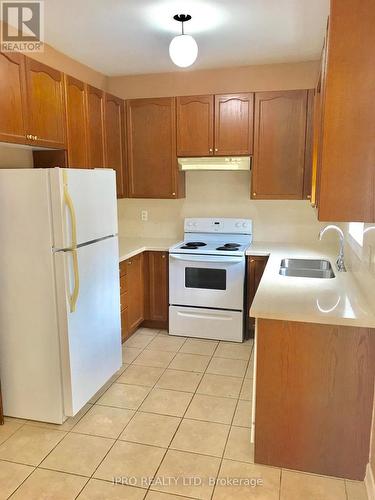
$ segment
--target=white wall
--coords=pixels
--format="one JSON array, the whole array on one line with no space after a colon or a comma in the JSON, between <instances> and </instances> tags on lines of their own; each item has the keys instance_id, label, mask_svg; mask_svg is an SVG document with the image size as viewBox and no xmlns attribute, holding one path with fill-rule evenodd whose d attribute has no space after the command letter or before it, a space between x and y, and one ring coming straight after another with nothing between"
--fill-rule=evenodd
<instances>
[{"instance_id":1,"label":"white wall","mask_svg":"<svg viewBox=\"0 0 375 500\"><path fill-rule=\"evenodd\" d=\"M31 148L28 148L17 145L8 144L0 143L0 168L29 168L33 167L32 151Z\"/></svg>"}]
</instances>

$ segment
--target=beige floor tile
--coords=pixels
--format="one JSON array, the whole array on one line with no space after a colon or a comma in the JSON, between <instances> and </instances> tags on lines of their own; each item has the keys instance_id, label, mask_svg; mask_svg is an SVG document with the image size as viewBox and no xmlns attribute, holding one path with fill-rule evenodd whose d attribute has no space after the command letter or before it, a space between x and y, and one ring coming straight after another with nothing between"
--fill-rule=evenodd
<instances>
[{"instance_id":1,"label":"beige floor tile","mask_svg":"<svg viewBox=\"0 0 375 500\"><path fill-rule=\"evenodd\" d=\"M239 359L249 361L252 350L252 343L246 343L240 344L229 342L220 342L214 354L214 357L218 357L234 359Z\"/></svg>"},{"instance_id":2,"label":"beige floor tile","mask_svg":"<svg viewBox=\"0 0 375 500\"><path fill-rule=\"evenodd\" d=\"M163 351L157 351L145 350L134 362L133 364L136 365L153 367L166 368L170 363L175 355L175 353Z\"/></svg>"},{"instance_id":3,"label":"beige floor tile","mask_svg":"<svg viewBox=\"0 0 375 500\"><path fill-rule=\"evenodd\" d=\"M92 407L92 404L87 404L73 417L69 418L62 424L53 424L44 422L34 421L27 421L25 425L30 425L34 427L39 427L49 429L54 429L64 431L70 431L80 420Z\"/></svg>"},{"instance_id":4,"label":"beige floor tile","mask_svg":"<svg viewBox=\"0 0 375 500\"><path fill-rule=\"evenodd\" d=\"M253 379L254 377L254 353L252 353L248 367L246 371L245 377Z\"/></svg>"},{"instance_id":5,"label":"beige floor tile","mask_svg":"<svg viewBox=\"0 0 375 500\"><path fill-rule=\"evenodd\" d=\"M101 405L111 406L128 409L137 409L143 401L147 395L150 389L147 387L133 385L129 385L121 383L116 383L111 386L103 396L98 400L98 404Z\"/></svg>"},{"instance_id":6,"label":"beige floor tile","mask_svg":"<svg viewBox=\"0 0 375 500\"><path fill-rule=\"evenodd\" d=\"M195 392L201 379L202 375L201 373L167 369L163 374L156 384L156 387L173 390L191 392Z\"/></svg>"},{"instance_id":7,"label":"beige floor tile","mask_svg":"<svg viewBox=\"0 0 375 500\"><path fill-rule=\"evenodd\" d=\"M250 401L239 400L238 403L233 421L233 426L244 427L251 427L252 415L252 402Z\"/></svg>"},{"instance_id":8,"label":"beige floor tile","mask_svg":"<svg viewBox=\"0 0 375 500\"><path fill-rule=\"evenodd\" d=\"M346 481L347 500L366 500L368 499L366 490L365 486L363 482L355 481Z\"/></svg>"},{"instance_id":9,"label":"beige floor tile","mask_svg":"<svg viewBox=\"0 0 375 500\"><path fill-rule=\"evenodd\" d=\"M159 337L165 335L163 336L168 335L169 335L169 332L167 330L161 329L163 330L158 330L158 332L157 336ZM181 338L185 338L187 337L179 336L177 337Z\"/></svg>"},{"instance_id":10,"label":"beige floor tile","mask_svg":"<svg viewBox=\"0 0 375 500\"><path fill-rule=\"evenodd\" d=\"M236 408L237 400L232 398L226 398L211 396L196 394L193 398L187 411L184 417L188 418L207 421L226 424L231 424L234 413Z\"/></svg>"},{"instance_id":11,"label":"beige floor tile","mask_svg":"<svg viewBox=\"0 0 375 500\"><path fill-rule=\"evenodd\" d=\"M123 344L122 351L122 353L123 363L130 364L140 355L143 349L129 347L125 344Z\"/></svg>"},{"instance_id":12,"label":"beige floor tile","mask_svg":"<svg viewBox=\"0 0 375 500\"><path fill-rule=\"evenodd\" d=\"M153 337L149 335L146 335L141 333L137 335L133 335L123 344L125 347L125 349L130 347L131 348L142 349L142 350L152 341Z\"/></svg>"},{"instance_id":13,"label":"beige floor tile","mask_svg":"<svg viewBox=\"0 0 375 500\"><path fill-rule=\"evenodd\" d=\"M155 413L180 417L184 414L192 398L192 394L185 392L174 391L157 388L154 388L147 397L141 406L140 411Z\"/></svg>"},{"instance_id":14,"label":"beige floor tile","mask_svg":"<svg viewBox=\"0 0 375 500\"><path fill-rule=\"evenodd\" d=\"M18 418L12 417L4 416L4 421L7 422L12 422L17 423L24 424L28 421L25 419Z\"/></svg>"},{"instance_id":15,"label":"beige floor tile","mask_svg":"<svg viewBox=\"0 0 375 500\"><path fill-rule=\"evenodd\" d=\"M0 500L4 500L8 498L20 485L34 470L34 467L23 465L18 464L10 462L0 461Z\"/></svg>"},{"instance_id":16,"label":"beige floor tile","mask_svg":"<svg viewBox=\"0 0 375 500\"><path fill-rule=\"evenodd\" d=\"M143 489L114 483L95 479L91 479L78 497L78 500L143 500L145 497L146 491Z\"/></svg>"},{"instance_id":17,"label":"beige floor tile","mask_svg":"<svg viewBox=\"0 0 375 500\"><path fill-rule=\"evenodd\" d=\"M191 500L186 497L179 496L153 491L149 491L146 496L146 500Z\"/></svg>"},{"instance_id":18,"label":"beige floor tile","mask_svg":"<svg viewBox=\"0 0 375 500\"><path fill-rule=\"evenodd\" d=\"M117 438L134 415L134 411L126 409L114 407L95 405L89 411L78 423L73 429L74 432L117 439Z\"/></svg>"},{"instance_id":19,"label":"beige floor tile","mask_svg":"<svg viewBox=\"0 0 375 500\"><path fill-rule=\"evenodd\" d=\"M295 472L292 471L282 470L281 487L281 491L280 500L299 500L303 499L326 500L346 500L345 480L343 480Z\"/></svg>"},{"instance_id":20,"label":"beige floor tile","mask_svg":"<svg viewBox=\"0 0 375 500\"><path fill-rule=\"evenodd\" d=\"M146 350L154 350L172 352L177 352L182 347L185 342L186 338L177 337L173 337L164 335L160 335L155 338L147 345Z\"/></svg>"},{"instance_id":21,"label":"beige floor tile","mask_svg":"<svg viewBox=\"0 0 375 500\"><path fill-rule=\"evenodd\" d=\"M214 491L213 500L279 500L280 469L251 464L247 464L228 460L223 460L218 478L219 482ZM238 480L242 480L242 484L231 484L231 479ZM312 497L300 497L299 500L317 500Z\"/></svg>"},{"instance_id":22,"label":"beige floor tile","mask_svg":"<svg viewBox=\"0 0 375 500\"><path fill-rule=\"evenodd\" d=\"M5 420L4 425L0 425L0 444L4 442L5 441L19 429L24 425L24 422L20 422L14 421Z\"/></svg>"},{"instance_id":23,"label":"beige floor tile","mask_svg":"<svg viewBox=\"0 0 375 500\"><path fill-rule=\"evenodd\" d=\"M124 383L136 385L141 385L151 387L155 385L155 384L162 374L165 368L146 367L142 366L130 365L124 372L117 380L118 383Z\"/></svg>"},{"instance_id":24,"label":"beige floor tile","mask_svg":"<svg viewBox=\"0 0 375 500\"><path fill-rule=\"evenodd\" d=\"M245 378L242 387L240 395L240 399L242 400L246 400L251 401L253 397L253 379L251 379Z\"/></svg>"},{"instance_id":25,"label":"beige floor tile","mask_svg":"<svg viewBox=\"0 0 375 500\"><path fill-rule=\"evenodd\" d=\"M206 371L206 373L221 375L240 377L244 377L246 371L247 361L243 360L237 360L225 358L213 357Z\"/></svg>"},{"instance_id":26,"label":"beige floor tile","mask_svg":"<svg viewBox=\"0 0 375 500\"><path fill-rule=\"evenodd\" d=\"M71 500L75 499L87 481L87 478L59 472L40 469L36 469L33 473L12 496L12 500Z\"/></svg>"},{"instance_id":27,"label":"beige floor tile","mask_svg":"<svg viewBox=\"0 0 375 500\"><path fill-rule=\"evenodd\" d=\"M42 463L40 467L78 475L91 476L95 469L100 463L113 444L114 440L100 437L71 433L65 437L47 457Z\"/></svg>"},{"instance_id":28,"label":"beige floor tile","mask_svg":"<svg viewBox=\"0 0 375 500\"><path fill-rule=\"evenodd\" d=\"M121 441L117 441L95 473L94 478L103 479L111 481L115 478L120 478L125 485L129 479L133 486L139 486L144 488L148 488L147 478L152 478L155 474L162 460L166 450L161 448L140 444Z\"/></svg>"},{"instance_id":29,"label":"beige floor tile","mask_svg":"<svg viewBox=\"0 0 375 500\"><path fill-rule=\"evenodd\" d=\"M141 335L149 336L153 338L156 337L160 330L156 329L142 327L138 329L131 337L132 338L136 336Z\"/></svg>"},{"instance_id":30,"label":"beige floor tile","mask_svg":"<svg viewBox=\"0 0 375 500\"><path fill-rule=\"evenodd\" d=\"M241 389L242 379L237 377L232 377L217 375L209 374L205 373L203 377L201 382L196 393L209 395L214 396L233 398L238 398Z\"/></svg>"},{"instance_id":31,"label":"beige floor tile","mask_svg":"<svg viewBox=\"0 0 375 500\"><path fill-rule=\"evenodd\" d=\"M206 422L194 420L184 419L183 420L170 446L171 449L176 449L183 451L192 452L207 455L221 457L224 449L230 427L229 426L210 422Z\"/></svg>"},{"instance_id":32,"label":"beige floor tile","mask_svg":"<svg viewBox=\"0 0 375 500\"><path fill-rule=\"evenodd\" d=\"M209 356L190 354L177 353L177 354L171 363L169 367L171 369L182 370L186 371L199 372L204 372L210 360Z\"/></svg>"},{"instance_id":33,"label":"beige floor tile","mask_svg":"<svg viewBox=\"0 0 375 500\"><path fill-rule=\"evenodd\" d=\"M209 500L211 496L213 488L209 482L209 478L218 476L217 475L220 464L220 459L218 458L172 450L169 450L164 459L155 478L159 482L152 485L150 489L167 493L205 500ZM194 485L192 480L197 477L201 484ZM169 478L177 478L176 482L166 480Z\"/></svg>"},{"instance_id":34,"label":"beige floor tile","mask_svg":"<svg viewBox=\"0 0 375 500\"><path fill-rule=\"evenodd\" d=\"M228 440L224 454L224 457L228 459L251 463L255 462L254 461L254 446L250 439L250 429L248 428L236 427L232 426L230 431Z\"/></svg>"},{"instance_id":35,"label":"beige floor tile","mask_svg":"<svg viewBox=\"0 0 375 500\"><path fill-rule=\"evenodd\" d=\"M148 413L137 412L133 419L125 429L119 438L122 440L157 446L168 448L170 443L181 420L180 418L170 416Z\"/></svg>"},{"instance_id":36,"label":"beige floor tile","mask_svg":"<svg viewBox=\"0 0 375 500\"><path fill-rule=\"evenodd\" d=\"M88 402L93 405L93 404L97 403L97 402L100 398L108 389L112 384L113 386L113 382L110 383L108 382L91 398L92 399ZM121 366L125 367L124 368L124 370L131 365L126 364Z\"/></svg>"},{"instance_id":37,"label":"beige floor tile","mask_svg":"<svg viewBox=\"0 0 375 500\"><path fill-rule=\"evenodd\" d=\"M212 356L219 342L214 341L206 340L200 340L188 338L185 343L180 350L181 353L195 354Z\"/></svg>"},{"instance_id":38,"label":"beige floor tile","mask_svg":"<svg viewBox=\"0 0 375 500\"><path fill-rule=\"evenodd\" d=\"M65 432L35 427L30 425L26 425L21 428L0 446L0 459L8 460L14 462L29 465L38 465L66 434Z\"/></svg>"}]
</instances>

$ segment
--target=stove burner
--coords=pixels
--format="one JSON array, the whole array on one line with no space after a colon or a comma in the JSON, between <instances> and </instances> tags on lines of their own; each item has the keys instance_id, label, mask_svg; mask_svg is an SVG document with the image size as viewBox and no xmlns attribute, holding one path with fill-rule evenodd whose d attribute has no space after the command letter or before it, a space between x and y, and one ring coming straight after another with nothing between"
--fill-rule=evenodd
<instances>
[{"instance_id":1,"label":"stove burner","mask_svg":"<svg viewBox=\"0 0 375 500\"><path fill-rule=\"evenodd\" d=\"M229 247L225 245L217 248L216 249L216 250L223 251L237 251L240 249L237 247Z\"/></svg>"},{"instance_id":2,"label":"stove burner","mask_svg":"<svg viewBox=\"0 0 375 500\"><path fill-rule=\"evenodd\" d=\"M187 247L187 248L190 247L201 247L206 246L206 243L200 242L187 242L183 245Z\"/></svg>"},{"instance_id":3,"label":"stove burner","mask_svg":"<svg viewBox=\"0 0 375 500\"><path fill-rule=\"evenodd\" d=\"M227 243L223 245L225 247L229 249L236 249L240 247L241 247L241 245L236 243Z\"/></svg>"},{"instance_id":4,"label":"stove burner","mask_svg":"<svg viewBox=\"0 0 375 500\"><path fill-rule=\"evenodd\" d=\"M194 249L198 249L198 246L186 245L188 244L181 246L181 249L190 249L188 250Z\"/></svg>"}]
</instances>

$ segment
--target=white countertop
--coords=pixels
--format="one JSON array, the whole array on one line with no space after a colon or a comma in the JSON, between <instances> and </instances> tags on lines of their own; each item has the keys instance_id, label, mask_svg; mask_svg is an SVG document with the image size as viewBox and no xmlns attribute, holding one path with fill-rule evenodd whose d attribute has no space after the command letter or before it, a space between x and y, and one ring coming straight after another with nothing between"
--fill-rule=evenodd
<instances>
[{"instance_id":1,"label":"white countertop","mask_svg":"<svg viewBox=\"0 0 375 500\"><path fill-rule=\"evenodd\" d=\"M119 262L125 260L145 251L168 251L171 246L179 242L175 239L157 238L133 238L119 237Z\"/></svg>"},{"instance_id":2,"label":"white countertop","mask_svg":"<svg viewBox=\"0 0 375 500\"><path fill-rule=\"evenodd\" d=\"M337 272L335 262L337 255L329 251L321 243L314 246L305 246L296 244L268 243L256 242L247 250L246 255L269 255L269 259L250 311L251 316L257 318L285 320L362 327L375 328L375 314L365 297L361 292L351 272L341 273ZM303 258L326 259L330 261L336 278L324 279L280 276L279 271L282 258Z\"/></svg>"}]
</instances>

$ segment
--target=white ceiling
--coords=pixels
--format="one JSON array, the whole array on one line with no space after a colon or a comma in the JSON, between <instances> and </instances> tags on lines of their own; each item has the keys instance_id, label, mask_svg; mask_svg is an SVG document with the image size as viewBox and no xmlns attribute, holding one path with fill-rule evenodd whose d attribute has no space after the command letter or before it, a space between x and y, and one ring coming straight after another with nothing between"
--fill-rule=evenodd
<instances>
[{"instance_id":1,"label":"white ceiling","mask_svg":"<svg viewBox=\"0 0 375 500\"><path fill-rule=\"evenodd\" d=\"M329 0L45 0L45 34L46 42L66 54L107 75L135 74L173 71L178 70L169 59L168 48L171 38L180 32L180 25L172 19L175 13L190 13L194 18L184 26L186 33L194 35L199 45L199 55L193 69L213 68L244 65L304 61L318 59L321 50L329 7Z\"/></svg>"}]
</instances>

